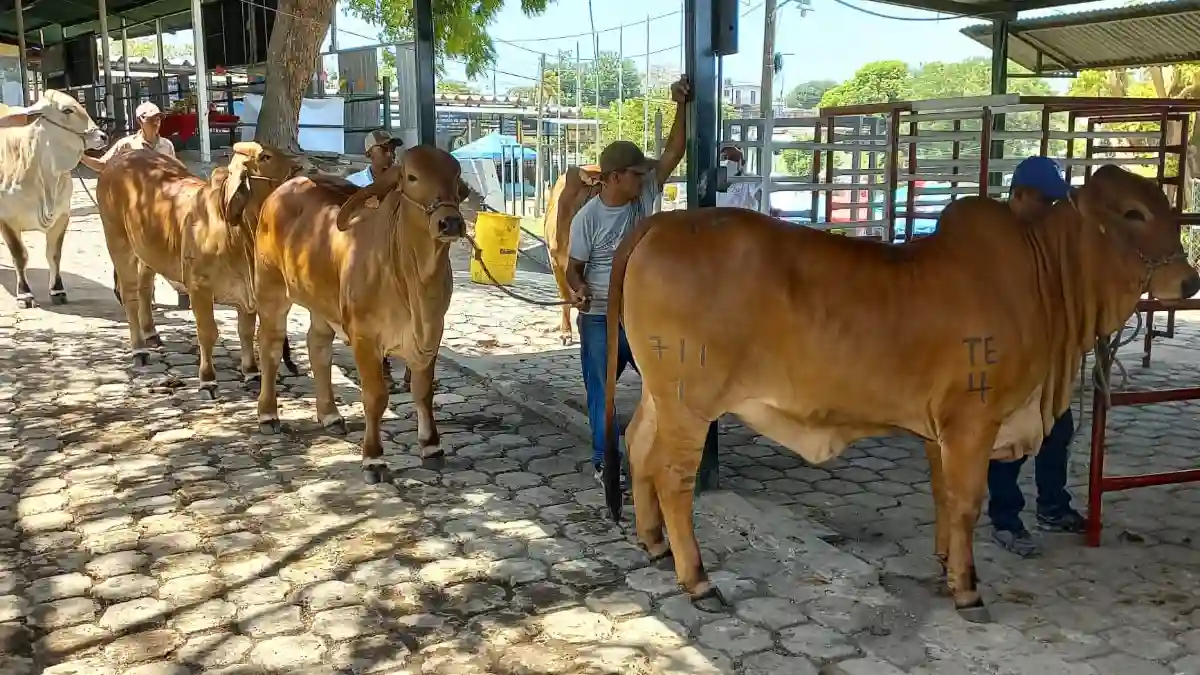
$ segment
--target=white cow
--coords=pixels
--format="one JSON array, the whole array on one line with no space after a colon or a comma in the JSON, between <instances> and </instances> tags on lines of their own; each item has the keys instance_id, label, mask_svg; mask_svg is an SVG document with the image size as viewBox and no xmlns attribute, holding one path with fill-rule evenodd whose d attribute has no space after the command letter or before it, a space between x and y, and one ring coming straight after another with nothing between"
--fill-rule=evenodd
<instances>
[{"instance_id":1,"label":"white cow","mask_svg":"<svg viewBox=\"0 0 1200 675\"><path fill-rule=\"evenodd\" d=\"M67 297L59 270L64 236L68 226L72 188L71 172L78 164L85 150L104 147L107 139L79 102L70 95L54 90L46 90L38 102L29 107L0 110L5 122L0 125L0 233L12 253L17 275L17 301L22 308L34 306L34 299L26 277L28 256L21 238L22 232L35 231L44 233L51 281L49 292L53 304L65 304Z\"/></svg>"}]
</instances>

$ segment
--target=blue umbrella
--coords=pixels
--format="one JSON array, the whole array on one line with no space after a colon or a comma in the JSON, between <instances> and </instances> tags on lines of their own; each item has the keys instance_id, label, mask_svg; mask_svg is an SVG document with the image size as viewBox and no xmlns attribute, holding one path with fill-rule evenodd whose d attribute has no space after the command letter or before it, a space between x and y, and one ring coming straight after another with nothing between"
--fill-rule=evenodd
<instances>
[{"instance_id":1,"label":"blue umbrella","mask_svg":"<svg viewBox=\"0 0 1200 675\"><path fill-rule=\"evenodd\" d=\"M524 160L535 160L537 155L534 150L520 146L515 137L491 133L455 150L451 154L459 159L470 159L511 160L519 155Z\"/></svg>"}]
</instances>

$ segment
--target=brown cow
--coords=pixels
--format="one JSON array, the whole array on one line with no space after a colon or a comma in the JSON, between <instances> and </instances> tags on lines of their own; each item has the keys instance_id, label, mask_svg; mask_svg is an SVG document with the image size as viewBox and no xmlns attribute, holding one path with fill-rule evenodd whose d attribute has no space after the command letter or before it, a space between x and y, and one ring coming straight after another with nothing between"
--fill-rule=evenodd
<instances>
[{"instance_id":1,"label":"brown cow","mask_svg":"<svg viewBox=\"0 0 1200 675\"><path fill-rule=\"evenodd\" d=\"M323 427L342 432L346 425L336 406L331 382L332 342L337 331L347 336L360 376L366 427L362 448L363 474L369 484L382 479L387 467L382 458L380 422L389 397L381 366L384 355L399 354L411 371L411 384L418 424L418 447L425 459L442 454L432 408L433 371L453 287L448 245L467 231L459 206L468 194L456 159L444 151L425 145L412 148L375 183L358 191L348 183L296 178L283 185L265 201L257 237L257 291L261 325L260 355L265 377L258 404L259 423L264 433L277 433L280 428L273 372L279 357L286 313L294 302L311 310L308 349L312 373L316 382L317 416ZM372 196L380 201L378 209L360 208Z\"/></svg>"},{"instance_id":2,"label":"brown cow","mask_svg":"<svg viewBox=\"0 0 1200 675\"><path fill-rule=\"evenodd\" d=\"M709 422L728 412L815 464L834 459L856 438L906 431L925 438L936 506L936 549L957 607L969 620L987 617L976 584L972 537L984 494L989 459L1035 453L1053 422L1069 405L1075 375L1088 348L1124 325L1144 290L1163 300L1188 297L1200 290L1200 279L1182 251L1176 214L1154 181L1105 165L1071 198L1055 205L1044 223L1026 226L1001 202L971 196L946 207L935 235L900 246L836 236L733 207L664 213L650 217L623 242L616 259L609 303L607 421L612 440L618 316L622 319L643 379L642 397L628 432L638 539L656 559L673 553L679 582L696 599L716 594L703 568L693 528L693 484ZM619 485L609 479L605 489L614 518L620 515ZM618 467L614 443L607 448L606 467Z\"/></svg>"},{"instance_id":3,"label":"brown cow","mask_svg":"<svg viewBox=\"0 0 1200 675\"><path fill-rule=\"evenodd\" d=\"M574 217L587 201L599 194L601 187L599 165L586 165L581 167L572 166L556 180L549 197L544 220L544 233L550 265L559 289L561 298L567 303L562 306L562 317L560 327L560 340L564 346L572 343L571 304L573 297L565 274L569 264L569 247L571 223Z\"/></svg>"},{"instance_id":4,"label":"brown cow","mask_svg":"<svg viewBox=\"0 0 1200 675\"><path fill-rule=\"evenodd\" d=\"M200 386L212 395L217 387L212 353L218 336L213 303L229 304L237 308L242 372L245 383L252 387L260 376L254 348L255 312L253 273L253 238L260 206L270 192L301 169L286 153L251 142L236 143L229 167L218 167L207 181L193 175L177 159L149 150L134 150L112 158L97 179L97 199L109 253L113 260L122 303L126 311L135 363L146 363L148 346L161 346L152 314L153 282L156 273L185 287L192 300L200 352Z\"/></svg>"}]
</instances>

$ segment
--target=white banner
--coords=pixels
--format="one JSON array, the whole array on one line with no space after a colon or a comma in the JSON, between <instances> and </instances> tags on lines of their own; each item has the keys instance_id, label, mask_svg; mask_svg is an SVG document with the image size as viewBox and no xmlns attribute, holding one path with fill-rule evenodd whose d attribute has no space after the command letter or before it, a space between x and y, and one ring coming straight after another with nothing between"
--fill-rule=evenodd
<instances>
[{"instance_id":1,"label":"white banner","mask_svg":"<svg viewBox=\"0 0 1200 675\"><path fill-rule=\"evenodd\" d=\"M302 100L299 124L298 142L302 150L345 154L344 111L344 100L340 97L316 99L306 98ZM255 125L262 105L262 94L245 93L243 103L235 103L234 110L243 124ZM241 126L241 140L252 140L255 130L253 126ZM337 125L337 128L305 128L306 124Z\"/></svg>"}]
</instances>

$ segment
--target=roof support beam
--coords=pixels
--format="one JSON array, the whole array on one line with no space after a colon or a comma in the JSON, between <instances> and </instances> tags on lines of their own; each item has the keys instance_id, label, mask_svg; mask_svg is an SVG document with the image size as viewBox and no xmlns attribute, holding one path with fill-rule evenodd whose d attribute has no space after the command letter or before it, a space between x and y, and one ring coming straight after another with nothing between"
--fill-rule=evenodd
<instances>
[{"instance_id":1,"label":"roof support beam","mask_svg":"<svg viewBox=\"0 0 1200 675\"><path fill-rule=\"evenodd\" d=\"M209 97L204 35L201 0L191 0L191 7L196 77L196 96L198 132L200 139L200 153L202 163L208 163L212 161L209 119Z\"/></svg>"},{"instance_id":2,"label":"roof support beam","mask_svg":"<svg viewBox=\"0 0 1200 675\"><path fill-rule=\"evenodd\" d=\"M109 45L108 14L106 0L98 0L98 8L101 37L101 59L103 68L102 75L102 83L104 88L105 106L105 116L113 118L115 108L112 88L111 63Z\"/></svg>"},{"instance_id":3,"label":"roof support beam","mask_svg":"<svg viewBox=\"0 0 1200 675\"><path fill-rule=\"evenodd\" d=\"M415 20L415 41L417 117L417 131L420 144L436 146L435 75L433 9L431 0L414 0Z\"/></svg>"},{"instance_id":4,"label":"roof support beam","mask_svg":"<svg viewBox=\"0 0 1200 675\"><path fill-rule=\"evenodd\" d=\"M22 0L15 0L18 47L18 63L21 85L21 106L26 107L31 105L28 75L28 65L24 25L23 6Z\"/></svg>"}]
</instances>

